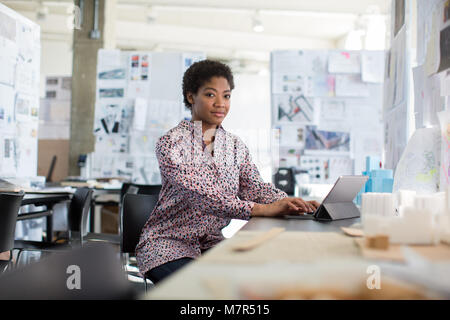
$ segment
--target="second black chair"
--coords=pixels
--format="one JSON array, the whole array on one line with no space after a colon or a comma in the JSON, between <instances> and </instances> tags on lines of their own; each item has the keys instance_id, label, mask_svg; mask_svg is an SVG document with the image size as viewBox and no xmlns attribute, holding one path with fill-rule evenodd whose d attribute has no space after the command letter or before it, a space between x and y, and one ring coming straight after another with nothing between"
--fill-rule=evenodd
<instances>
[{"instance_id":1,"label":"second black chair","mask_svg":"<svg viewBox=\"0 0 450 320\"><path fill-rule=\"evenodd\" d=\"M83 237L87 232L88 215L93 191L87 187L83 188L78 188L73 195L70 204L68 212L68 238L67 236L68 243L61 243L26 240L15 240L13 248L19 250L17 261L19 261L20 256L23 251L53 252L70 250L72 247L82 245L83 241Z\"/></svg>"},{"instance_id":2,"label":"second black chair","mask_svg":"<svg viewBox=\"0 0 450 320\"><path fill-rule=\"evenodd\" d=\"M123 255L135 254L135 250L140 238L140 235L145 224L158 201L158 195L125 194L123 202L120 226L120 252L121 252L125 267L127 259ZM144 278L145 285L145 289L147 289L147 279Z\"/></svg>"},{"instance_id":3,"label":"second black chair","mask_svg":"<svg viewBox=\"0 0 450 320\"><path fill-rule=\"evenodd\" d=\"M1 210L0 219L0 252L5 252L9 251L9 260L0 260L0 274L7 268L12 266L12 250L14 246L14 240L16 225L17 218L22 199L24 195L24 191L19 193L0 193L0 206Z\"/></svg>"}]
</instances>

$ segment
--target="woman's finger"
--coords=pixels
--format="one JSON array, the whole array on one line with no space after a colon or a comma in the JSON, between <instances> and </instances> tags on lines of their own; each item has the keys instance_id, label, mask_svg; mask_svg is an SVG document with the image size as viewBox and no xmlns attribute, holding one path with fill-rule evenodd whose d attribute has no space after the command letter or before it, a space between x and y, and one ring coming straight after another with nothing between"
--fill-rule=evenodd
<instances>
[{"instance_id":1,"label":"woman's finger","mask_svg":"<svg viewBox=\"0 0 450 320\"><path fill-rule=\"evenodd\" d=\"M293 202L304 211L306 212L309 211L308 208L307 204L301 199L299 198L293 198Z\"/></svg>"},{"instance_id":2,"label":"woman's finger","mask_svg":"<svg viewBox=\"0 0 450 320\"><path fill-rule=\"evenodd\" d=\"M315 211L315 208L310 202L306 201L306 205L308 206L308 211L311 212Z\"/></svg>"},{"instance_id":3,"label":"woman's finger","mask_svg":"<svg viewBox=\"0 0 450 320\"><path fill-rule=\"evenodd\" d=\"M317 209L320 205L318 202L313 200L314 201L309 201L310 204L314 206L315 209Z\"/></svg>"},{"instance_id":4,"label":"woman's finger","mask_svg":"<svg viewBox=\"0 0 450 320\"><path fill-rule=\"evenodd\" d=\"M288 205L290 209L297 211L300 209L291 202L287 202Z\"/></svg>"},{"instance_id":5,"label":"woman's finger","mask_svg":"<svg viewBox=\"0 0 450 320\"><path fill-rule=\"evenodd\" d=\"M310 202L312 201L307 201L305 202L308 207L308 211L310 212L314 212L316 209L316 207Z\"/></svg>"}]
</instances>

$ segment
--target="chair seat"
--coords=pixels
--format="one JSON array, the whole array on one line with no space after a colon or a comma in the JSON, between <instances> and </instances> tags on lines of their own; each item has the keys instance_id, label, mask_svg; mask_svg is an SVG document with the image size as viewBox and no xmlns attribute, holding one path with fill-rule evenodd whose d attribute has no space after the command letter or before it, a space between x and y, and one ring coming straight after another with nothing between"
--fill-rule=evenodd
<instances>
[{"instance_id":1,"label":"chair seat","mask_svg":"<svg viewBox=\"0 0 450 320\"><path fill-rule=\"evenodd\" d=\"M97 233L87 233L87 235L83 237L83 240L90 241L98 241L107 242L119 245L120 243L120 238L118 234Z\"/></svg>"},{"instance_id":2,"label":"chair seat","mask_svg":"<svg viewBox=\"0 0 450 320\"><path fill-rule=\"evenodd\" d=\"M14 243L14 249L28 250L49 251L61 251L68 250L72 249L72 246L68 244L62 243L53 243L37 241L27 240L15 240Z\"/></svg>"}]
</instances>

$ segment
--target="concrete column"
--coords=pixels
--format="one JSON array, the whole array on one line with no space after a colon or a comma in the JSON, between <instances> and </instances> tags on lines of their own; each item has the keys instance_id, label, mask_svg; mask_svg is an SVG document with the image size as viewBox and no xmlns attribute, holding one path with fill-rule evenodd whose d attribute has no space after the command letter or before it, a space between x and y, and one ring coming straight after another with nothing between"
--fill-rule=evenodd
<instances>
[{"instance_id":1,"label":"concrete column","mask_svg":"<svg viewBox=\"0 0 450 320\"><path fill-rule=\"evenodd\" d=\"M69 159L69 175L74 176L79 175L80 171L77 165L78 158L80 154L86 154L94 151L95 143L95 138L93 134L93 127L95 111L96 87L97 51L102 48L115 48L115 40L116 0L98 0L98 19L97 23L99 35L99 39L92 39L92 31L94 28L94 22L95 0L84 0L82 18L81 30L74 29L73 42L72 96ZM80 0L74 0L75 5L80 6Z\"/></svg>"}]
</instances>

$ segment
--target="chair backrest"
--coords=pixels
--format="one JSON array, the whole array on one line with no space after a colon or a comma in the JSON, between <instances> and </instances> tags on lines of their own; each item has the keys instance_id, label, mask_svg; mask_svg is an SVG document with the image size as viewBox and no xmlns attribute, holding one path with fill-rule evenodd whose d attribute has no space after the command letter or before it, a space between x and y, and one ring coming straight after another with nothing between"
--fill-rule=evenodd
<instances>
[{"instance_id":1,"label":"chair backrest","mask_svg":"<svg viewBox=\"0 0 450 320\"><path fill-rule=\"evenodd\" d=\"M22 192L18 193L0 193L0 252L8 251L13 249L14 245L14 238L17 218L18 214L24 194L23 190Z\"/></svg>"},{"instance_id":2,"label":"chair backrest","mask_svg":"<svg viewBox=\"0 0 450 320\"><path fill-rule=\"evenodd\" d=\"M134 253L140 237L143 228L158 201L158 195L152 195L126 194L123 201L120 228L120 247L122 253Z\"/></svg>"},{"instance_id":3,"label":"chair backrest","mask_svg":"<svg viewBox=\"0 0 450 320\"><path fill-rule=\"evenodd\" d=\"M138 189L137 194L154 195L159 195L160 191L161 191L162 185L151 185L139 184L128 182L126 182L122 184L122 186L120 194L120 203L123 203L123 199L126 193L135 193L133 192L129 192L129 187L133 187Z\"/></svg>"},{"instance_id":4,"label":"chair backrest","mask_svg":"<svg viewBox=\"0 0 450 320\"><path fill-rule=\"evenodd\" d=\"M274 180L275 187L285 192L290 196L293 196L295 192L295 183L296 185L294 173L292 168L279 168L274 176Z\"/></svg>"},{"instance_id":5,"label":"chair backrest","mask_svg":"<svg viewBox=\"0 0 450 320\"><path fill-rule=\"evenodd\" d=\"M52 160L49 169L46 179L46 182L52 182L52 178L53 174L57 159L57 157L55 154L52 158Z\"/></svg>"},{"instance_id":6,"label":"chair backrest","mask_svg":"<svg viewBox=\"0 0 450 320\"><path fill-rule=\"evenodd\" d=\"M139 190L139 188L133 185L131 185L128 189L126 193L127 194L138 194Z\"/></svg>"},{"instance_id":7,"label":"chair backrest","mask_svg":"<svg viewBox=\"0 0 450 320\"><path fill-rule=\"evenodd\" d=\"M87 234L88 226L88 216L90 208L93 192L93 190L87 187L77 188L73 196L69 207L68 216L68 227L69 231L78 232L83 236Z\"/></svg>"}]
</instances>

